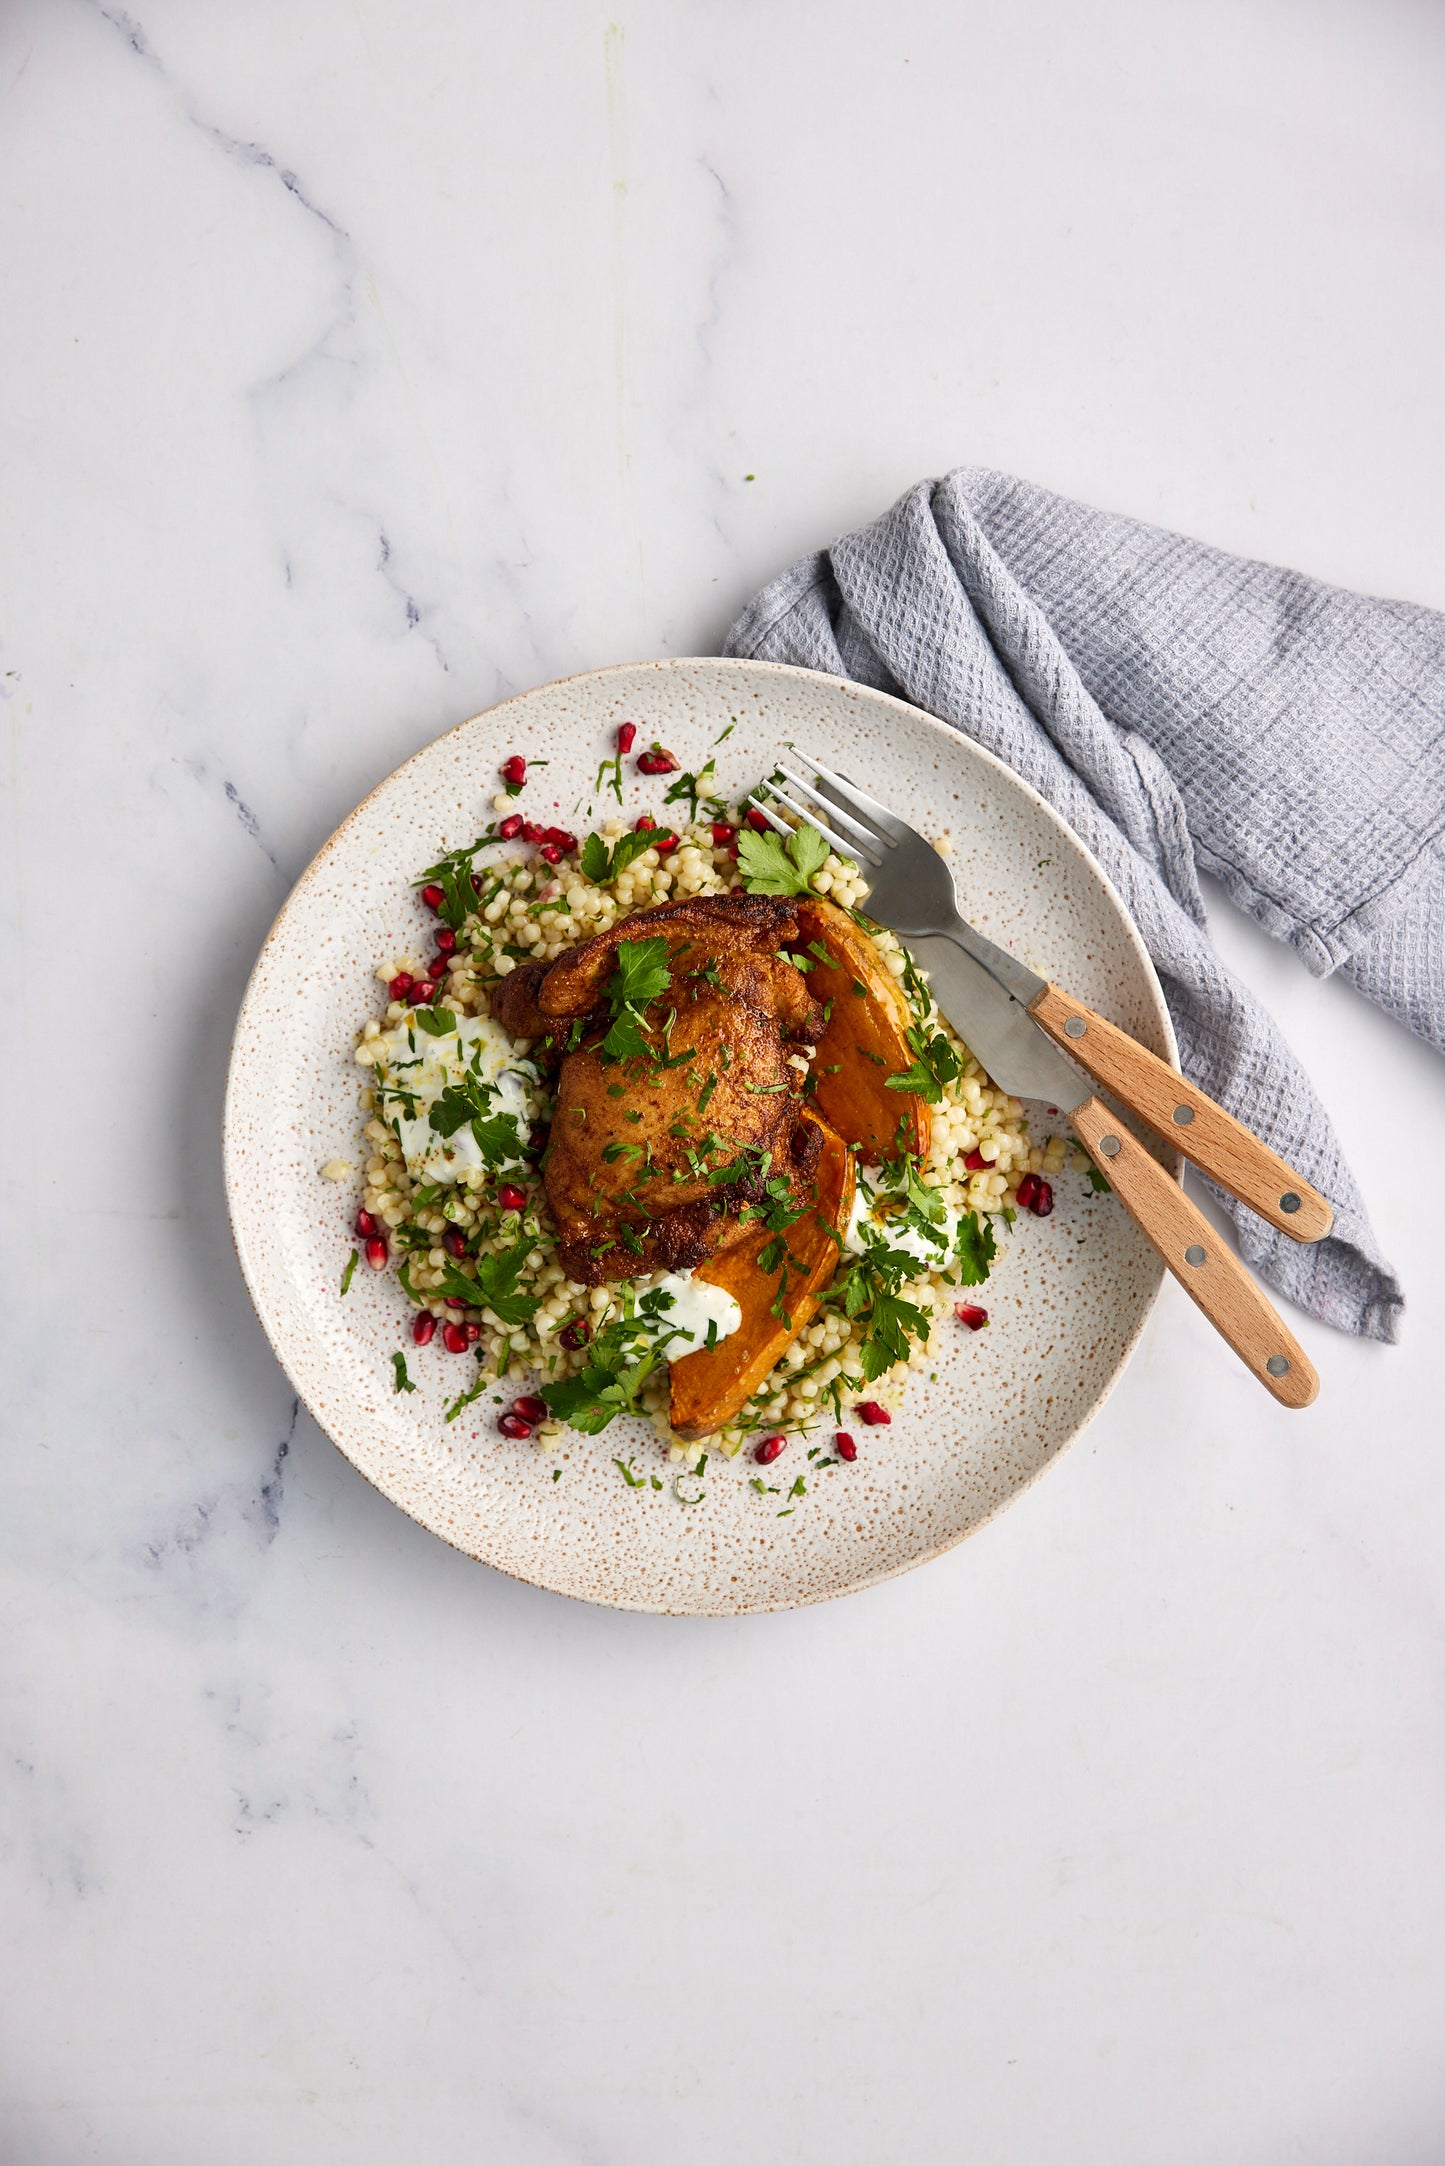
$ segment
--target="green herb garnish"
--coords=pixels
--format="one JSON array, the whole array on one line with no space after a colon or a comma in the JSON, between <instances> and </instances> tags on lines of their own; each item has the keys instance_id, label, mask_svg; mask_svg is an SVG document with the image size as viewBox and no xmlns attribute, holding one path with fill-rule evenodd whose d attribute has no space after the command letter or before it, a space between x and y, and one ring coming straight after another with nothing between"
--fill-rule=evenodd
<instances>
[{"instance_id":1,"label":"green herb garnish","mask_svg":"<svg viewBox=\"0 0 1445 2166\"><path fill-rule=\"evenodd\" d=\"M799 825L788 837L785 845L782 837L774 831L763 833L745 825L739 832L739 865L745 888L752 893L777 895L810 894L812 878L825 864L830 847L817 829L807 823Z\"/></svg>"}]
</instances>

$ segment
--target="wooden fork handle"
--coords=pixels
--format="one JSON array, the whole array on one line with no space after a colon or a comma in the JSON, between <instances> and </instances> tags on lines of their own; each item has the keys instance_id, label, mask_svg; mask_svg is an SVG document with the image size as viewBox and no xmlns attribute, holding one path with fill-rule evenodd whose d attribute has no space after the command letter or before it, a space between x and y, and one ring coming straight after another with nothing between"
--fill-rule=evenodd
<instances>
[{"instance_id":1,"label":"wooden fork handle","mask_svg":"<svg viewBox=\"0 0 1445 2166\"><path fill-rule=\"evenodd\" d=\"M1117 1197L1161 1256L1171 1272L1244 1363L1278 1402L1290 1408L1304 1408L1316 1398L1320 1383L1312 1365L1252 1277L1179 1186L1100 1099L1090 1097L1069 1116L1076 1134L1106 1175Z\"/></svg>"},{"instance_id":2,"label":"wooden fork handle","mask_svg":"<svg viewBox=\"0 0 1445 2166\"><path fill-rule=\"evenodd\" d=\"M1085 1071L1178 1148L1184 1156L1277 1229L1300 1243L1314 1243L1330 1232L1333 1210L1325 1198L1229 1113L1118 1028L1055 987L1047 984L1028 1009L1047 1034Z\"/></svg>"}]
</instances>

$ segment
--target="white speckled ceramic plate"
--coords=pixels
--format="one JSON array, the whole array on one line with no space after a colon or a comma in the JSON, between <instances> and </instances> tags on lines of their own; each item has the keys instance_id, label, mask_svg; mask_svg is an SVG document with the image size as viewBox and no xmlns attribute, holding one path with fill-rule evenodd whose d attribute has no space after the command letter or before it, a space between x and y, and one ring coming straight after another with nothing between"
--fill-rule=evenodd
<instances>
[{"instance_id":1,"label":"white speckled ceramic plate","mask_svg":"<svg viewBox=\"0 0 1445 2166\"><path fill-rule=\"evenodd\" d=\"M701 1505L678 1502L654 1430L633 1422L545 1451L499 1437L486 1398L449 1427L442 1416L471 1362L409 1345L406 1303L392 1275L359 1270L347 1299L337 1297L359 1186L321 1179L318 1168L337 1157L359 1163L355 1030L377 1007L376 961L420 945L423 915L409 883L416 870L481 831L507 753L542 759L523 800L529 815L579 827L618 722L630 718L696 768L729 721L737 725L716 756L724 795L753 786L783 739L794 737L890 803L927 834L952 831L954 869L965 911L986 931L1170 1060L1176 1054L1162 994L1142 944L1103 873L1052 811L1005 767L926 715L880 694L804 671L759 663L683 660L611 668L540 688L474 718L423 750L376 789L321 850L292 893L264 947L244 1000L233 1047L226 1112L226 1174L236 1243L250 1292L279 1359L314 1417L367 1478L425 1526L474 1557L541 1586L593 1601L659 1612L727 1614L797 1605L863 1587L938 1554L980 1526L1034 1480L1097 1411L1130 1355L1161 1284L1162 1264L1115 1202L1066 1172L1050 1219L1020 1221L988 1288L989 1330L956 1333L931 1382L918 1376L891 1428L859 1429L860 1459L817 1478L790 1517L748 1486L748 1462L713 1460ZM662 1490L627 1488L612 1460L634 1454L664 1477ZM418 1390L397 1397L389 1355L405 1345ZM659 808L662 783L629 783L628 812Z\"/></svg>"}]
</instances>

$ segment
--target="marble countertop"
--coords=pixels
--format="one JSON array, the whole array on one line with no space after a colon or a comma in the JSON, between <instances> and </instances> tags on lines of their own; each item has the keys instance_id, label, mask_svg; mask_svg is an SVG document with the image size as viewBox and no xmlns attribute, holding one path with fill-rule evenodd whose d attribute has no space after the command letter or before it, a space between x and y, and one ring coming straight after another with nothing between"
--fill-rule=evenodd
<instances>
[{"instance_id":1,"label":"marble countertop","mask_svg":"<svg viewBox=\"0 0 1445 2166\"><path fill-rule=\"evenodd\" d=\"M1315 982L1216 899L1220 946L1273 1006L1329 1101L1411 1303L1402 1345L1385 1350L1300 1326L1325 1392L1306 1418L1276 1411L1172 1286L1104 1415L1042 1485L942 1562L841 1605L718 1625L605 1613L539 1594L453 1555L373 1493L299 1411L248 1307L228 1238L217 1148L223 1065L242 985L267 926L308 856L378 777L437 732L511 691L610 660L710 650L761 579L930 472L976 460L1349 584L1445 606L1441 14L1418 3L899 5L502 5L14 0L1 25L0 680L8 739L7 1385L0 1684L0 2156L18 2166L471 2166L697 2166L1069 2161L1069 2166L1412 2166L1445 2150L1442 1338L1445 1115L1441 1062L1335 982Z\"/></svg>"}]
</instances>

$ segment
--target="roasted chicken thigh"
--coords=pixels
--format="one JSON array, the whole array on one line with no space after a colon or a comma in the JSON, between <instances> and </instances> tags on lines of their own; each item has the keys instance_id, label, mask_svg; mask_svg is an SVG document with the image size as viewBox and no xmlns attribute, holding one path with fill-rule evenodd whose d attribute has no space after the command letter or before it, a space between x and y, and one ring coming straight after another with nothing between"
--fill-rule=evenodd
<instances>
[{"instance_id":1,"label":"roasted chicken thigh","mask_svg":"<svg viewBox=\"0 0 1445 2166\"><path fill-rule=\"evenodd\" d=\"M559 1260L572 1278L586 1285L694 1267L745 1231L744 1208L789 1189L807 1190L818 1152L818 1129L800 1116L802 1072L789 1064L792 1050L815 1041L824 1025L804 976L780 951L797 938L797 918L786 899L732 894L667 903L640 911L546 966L523 965L496 988L491 1011L509 1032L535 1040L540 1058L558 1062L555 1112L545 1163L545 1189L557 1228Z\"/></svg>"}]
</instances>

